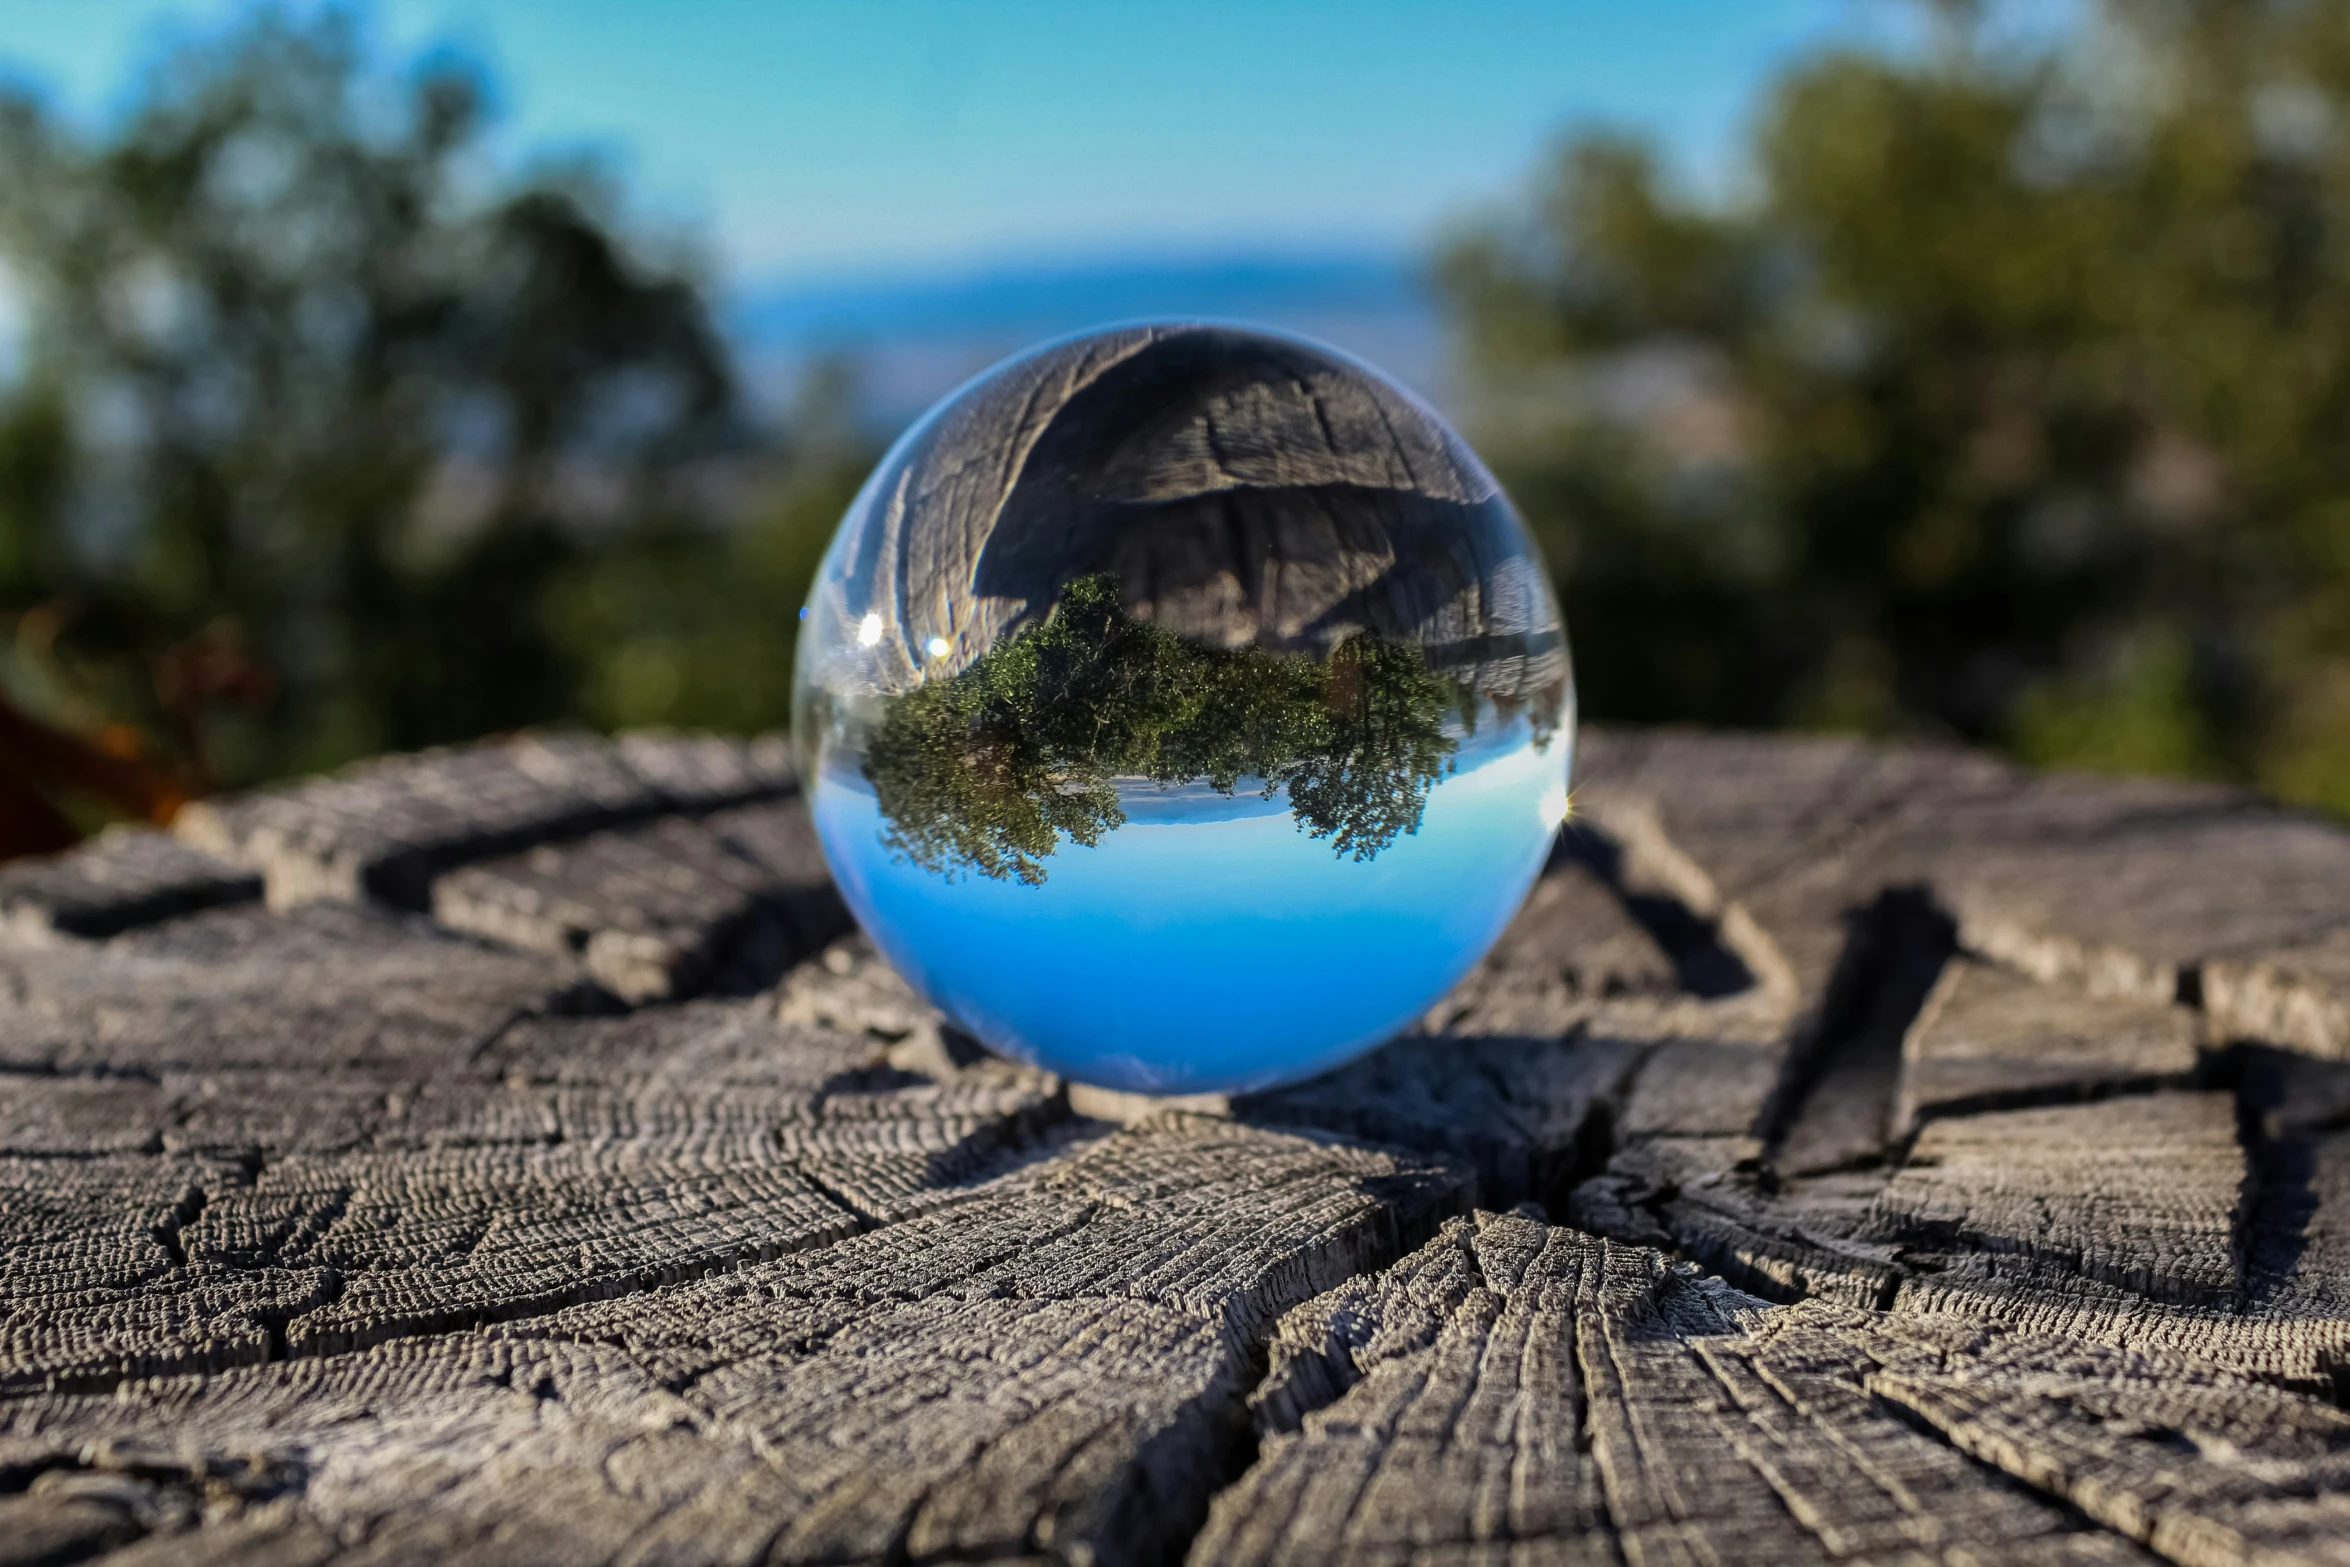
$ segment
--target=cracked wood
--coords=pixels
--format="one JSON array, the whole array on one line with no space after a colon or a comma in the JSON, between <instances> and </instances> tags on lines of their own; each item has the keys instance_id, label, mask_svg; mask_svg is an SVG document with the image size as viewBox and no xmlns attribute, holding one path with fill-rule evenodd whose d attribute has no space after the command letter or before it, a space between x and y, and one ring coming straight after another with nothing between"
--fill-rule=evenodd
<instances>
[{"instance_id":1,"label":"cracked wood","mask_svg":"<svg viewBox=\"0 0 2350 1567\"><path fill-rule=\"evenodd\" d=\"M778 745L662 735L517 737L207 806L174 839L140 831L0 871L0 1562L1939 1562L2339 1562L2350 1521L2350 1130L2350 834L2220 790L2026 775L1979 757L1836 741L1599 733L1587 738L1579 823L1494 955L1401 1040L1312 1084L1174 1109L1083 1090L976 1050L843 927Z\"/></svg>"}]
</instances>

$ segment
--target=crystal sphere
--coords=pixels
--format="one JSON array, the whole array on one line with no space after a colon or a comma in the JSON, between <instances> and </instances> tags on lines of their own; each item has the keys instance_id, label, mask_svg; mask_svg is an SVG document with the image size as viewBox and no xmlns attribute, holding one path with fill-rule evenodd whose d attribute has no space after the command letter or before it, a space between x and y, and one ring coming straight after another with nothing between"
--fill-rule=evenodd
<instances>
[{"instance_id":1,"label":"crystal sphere","mask_svg":"<svg viewBox=\"0 0 2350 1567\"><path fill-rule=\"evenodd\" d=\"M1564 629L1537 547L1481 462L1432 410L1372 369L1322 345L1255 329L1190 323L1124 327L1060 340L1000 364L948 396L894 444L847 511L801 612L793 727L816 829L843 896L882 953L946 1015L997 1052L1102 1086L1164 1094L1250 1090L1314 1075L1380 1043L1417 1019L1487 951L1530 888L1566 810L1575 711Z\"/></svg>"}]
</instances>

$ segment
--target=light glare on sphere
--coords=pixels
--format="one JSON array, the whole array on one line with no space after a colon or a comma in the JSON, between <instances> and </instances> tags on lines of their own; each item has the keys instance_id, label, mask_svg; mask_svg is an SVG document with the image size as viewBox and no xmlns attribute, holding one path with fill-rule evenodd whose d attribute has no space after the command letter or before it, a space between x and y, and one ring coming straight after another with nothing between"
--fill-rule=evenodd
<instances>
[{"instance_id":1,"label":"light glare on sphere","mask_svg":"<svg viewBox=\"0 0 2350 1567\"><path fill-rule=\"evenodd\" d=\"M1252 330L1191 324L1115 329L1056 342L992 369L936 406L886 455L839 525L801 617L793 723L818 834L843 896L879 948L935 1004L990 1048L1087 1082L1154 1093L1250 1090L1315 1075L1385 1040L1418 1017L1488 950L1533 883L1566 807L1575 707L1564 632L1540 557L1488 472L1437 415L1375 371L1317 344Z\"/></svg>"}]
</instances>

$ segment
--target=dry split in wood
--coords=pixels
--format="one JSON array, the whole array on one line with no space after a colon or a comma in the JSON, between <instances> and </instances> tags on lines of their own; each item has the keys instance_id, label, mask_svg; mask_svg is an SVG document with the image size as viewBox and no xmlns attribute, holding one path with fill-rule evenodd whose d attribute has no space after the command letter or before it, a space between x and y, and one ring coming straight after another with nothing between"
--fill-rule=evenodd
<instances>
[{"instance_id":1,"label":"dry split in wood","mask_svg":"<svg viewBox=\"0 0 2350 1567\"><path fill-rule=\"evenodd\" d=\"M1974 756L1829 742L1601 733L1587 742L1579 824L1496 953L1403 1040L1315 1083L1181 1110L1100 1097L976 1051L843 926L779 747L673 737L528 739L407 759L207 809L176 839L136 832L0 873L0 1563L719 1562L2338 1562L2350 1559L2350 968L2350 835L2204 788L2028 777Z\"/></svg>"}]
</instances>

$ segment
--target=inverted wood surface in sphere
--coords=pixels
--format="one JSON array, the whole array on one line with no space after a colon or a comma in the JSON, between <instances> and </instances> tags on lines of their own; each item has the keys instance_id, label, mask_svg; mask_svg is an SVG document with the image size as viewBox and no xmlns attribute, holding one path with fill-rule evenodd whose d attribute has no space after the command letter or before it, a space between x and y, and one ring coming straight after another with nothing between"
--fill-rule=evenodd
<instances>
[{"instance_id":1,"label":"inverted wood surface in sphere","mask_svg":"<svg viewBox=\"0 0 2350 1567\"><path fill-rule=\"evenodd\" d=\"M844 524L837 576L820 576L814 606L854 626L870 612L876 643L857 660L858 679L895 692L961 669L1050 612L1074 579L1106 576L1129 614L1209 648L1257 647L1320 656L1360 632L1419 647L1433 668L1488 696L1525 699L1566 679L1569 661L1544 573L1493 478L1440 418L1376 372L1304 341L1201 322L1110 329L1049 345L1003 364L945 403L886 458Z\"/></svg>"},{"instance_id":2,"label":"inverted wood surface in sphere","mask_svg":"<svg viewBox=\"0 0 2350 1567\"><path fill-rule=\"evenodd\" d=\"M1600 731L1585 739L1575 823L1501 947L1408 1037L1326 1079L1248 1099L1167 1105L1093 1092L976 1053L848 932L777 745L665 736L537 737L380 762L0 871L0 1562L370 1562L2342 1562L2350 1543L2350 834L2215 788L2030 776L1974 755L1836 741Z\"/></svg>"}]
</instances>

